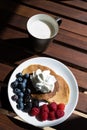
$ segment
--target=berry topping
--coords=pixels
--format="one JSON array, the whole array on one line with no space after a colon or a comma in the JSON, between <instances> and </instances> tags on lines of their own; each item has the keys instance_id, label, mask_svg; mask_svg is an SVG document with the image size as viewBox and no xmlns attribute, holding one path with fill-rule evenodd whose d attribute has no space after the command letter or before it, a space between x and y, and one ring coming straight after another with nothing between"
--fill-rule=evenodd
<instances>
[{"instance_id":1,"label":"berry topping","mask_svg":"<svg viewBox=\"0 0 87 130\"><path fill-rule=\"evenodd\" d=\"M31 111L30 115L33 116L37 116L39 113L39 108L35 107L34 106L31 110Z\"/></svg>"},{"instance_id":2,"label":"berry topping","mask_svg":"<svg viewBox=\"0 0 87 130\"><path fill-rule=\"evenodd\" d=\"M54 102L53 102L49 104L49 109L52 111L56 111L57 109L57 104Z\"/></svg>"},{"instance_id":3,"label":"berry topping","mask_svg":"<svg viewBox=\"0 0 87 130\"><path fill-rule=\"evenodd\" d=\"M61 103L57 105L57 109L64 110L65 108L65 104Z\"/></svg>"},{"instance_id":4,"label":"berry topping","mask_svg":"<svg viewBox=\"0 0 87 130\"><path fill-rule=\"evenodd\" d=\"M48 118L48 112L45 111L41 113L40 116L40 120L43 121L47 120Z\"/></svg>"},{"instance_id":5,"label":"berry topping","mask_svg":"<svg viewBox=\"0 0 87 130\"><path fill-rule=\"evenodd\" d=\"M50 111L48 115L48 119L51 120L55 120L56 119L55 112L56 111Z\"/></svg>"},{"instance_id":6,"label":"berry topping","mask_svg":"<svg viewBox=\"0 0 87 130\"><path fill-rule=\"evenodd\" d=\"M47 104L43 104L41 107L41 109L40 109L42 113L45 112L47 112L48 114L49 110L49 109Z\"/></svg>"},{"instance_id":7,"label":"berry topping","mask_svg":"<svg viewBox=\"0 0 87 130\"><path fill-rule=\"evenodd\" d=\"M63 110L57 110L56 113L56 118L60 118L64 116L64 114L65 114Z\"/></svg>"}]
</instances>

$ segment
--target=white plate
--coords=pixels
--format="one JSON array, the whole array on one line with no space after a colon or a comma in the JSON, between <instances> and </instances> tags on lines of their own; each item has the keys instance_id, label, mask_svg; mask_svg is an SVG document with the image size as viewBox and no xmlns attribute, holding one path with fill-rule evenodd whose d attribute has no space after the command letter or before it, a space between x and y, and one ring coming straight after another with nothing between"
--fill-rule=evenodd
<instances>
[{"instance_id":1,"label":"white plate","mask_svg":"<svg viewBox=\"0 0 87 130\"><path fill-rule=\"evenodd\" d=\"M78 98L78 85L76 80L72 72L62 63L54 59L45 57L36 57L38 58L33 58L26 61L21 64L15 69L10 78L8 85L8 95L10 103L12 107L16 114L20 117L26 122L35 126L40 127L53 126L59 124L63 122L71 115L75 108L77 104ZM15 76L18 72L22 72L23 69L32 64L39 64L44 65L48 67L53 69L54 71L65 79L69 86L70 90L70 98L68 103L65 109L65 114L62 118L51 121L39 121L34 117L29 116L28 113L22 112L22 111L17 109L16 106L16 102L14 102L11 98L13 94L13 91L11 87L11 83L15 80Z\"/></svg>"}]
</instances>

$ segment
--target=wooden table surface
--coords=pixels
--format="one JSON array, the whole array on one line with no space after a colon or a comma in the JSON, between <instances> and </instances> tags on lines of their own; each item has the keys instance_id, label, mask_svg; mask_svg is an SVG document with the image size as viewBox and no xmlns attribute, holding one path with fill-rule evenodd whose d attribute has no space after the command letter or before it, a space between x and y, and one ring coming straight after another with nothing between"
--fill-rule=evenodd
<instances>
[{"instance_id":1,"label":"wooden table surface","mask_svg":"<svg viewBox=\"0 0 87 130\"><path fill-rule=\"evenodd\" d=\"M70 117L64 122L62 124L51 127L45 127L43 128L42 129L47 130L66 130L75 129L83 130L81 129L87 130L87 4L86 0L1 0L0 3L0 130L11 130L15 129L20 130L34 130L34 128L41 130L41 129L41 128L37 128L29 124L25 123L16 115L12 109L8 100L7 89L8 85L8 81L14 69L21 63L31 58L41 56L50 57L55 59L58 60L66 65L72 71L76 78L78 83L79 91L79 96L78 103L74 111ZM29 49L27 45L28 41L28 34L26 28L26 23L29 17L39 13L43 13L48 14L54 17L58 17L58 16L62 18L62 23L60 27L59 33L55 38L47 49L46 51L45 51L41 54L35 54L30 50Z\"/></svg>"}]
</instances>

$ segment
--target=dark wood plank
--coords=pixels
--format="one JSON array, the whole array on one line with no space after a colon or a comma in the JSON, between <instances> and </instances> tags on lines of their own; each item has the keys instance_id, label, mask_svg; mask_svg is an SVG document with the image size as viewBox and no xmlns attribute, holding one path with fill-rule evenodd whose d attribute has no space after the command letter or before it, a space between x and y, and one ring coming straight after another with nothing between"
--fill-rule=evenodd
<instances>
[{"instance_id":1,"label":"dark wood plank","mask_svg":"<svg viewBox=\"0 0 87 130\"><path fill-rule=\"evenodd\" d=\"M58 2L67 6L71 7L82 10L87 11L87 4L85 0L59 0L61 1L54 0L54 2ZM53 0L49 0L51 1Z\"/></svg>"},{"instance_id":2,"label":"dark wood plank","mask_svg":"<svg viewBox=\"0 0 87 130\"><path fill-rule=\"evenodd\" d=\"M84 126L84 130L86 130L87 128L87 124L86 126L87 122L87 119L79 116L77 115L72 114L72 116L67 120L63 123L53 127L57 130L60 129L60 130L64 130L68 129L66 130L75 129L76 130L77 129L82 130Z\"/></svg>"},{"instance_id":3,"label":"dark wood plank","mask_svg":"<svg viewBox=\"0 0 87 130\"><path fill-rule=\"evenodd\" d=\"M87 62L86 64L87 60L86 62L87 56L87 55L83 53L70 48L65 47L57 44L51 43L53 44L50 44L49 48L43 53L46 54L56 58L63 61L64 62L68 62L69 63L74 67L82 70L87 72Z\"/></svg>"},{"instance_id":4,"label":"dark wood plank","mask_svg":"<svg viewBox=\"0 0 87 130\"><path fill-rule=\"evenodd\" d=\"M0 130L9 130L7 129L12 130L12 129L25 130L23 128L18 126L13 122L12 122L10 118L2 114L0 114L0 120L1 118L0 125Z\"/></svg>"},{"instance_id":5,"label":"dark wood plank","mask_svg":"<svg viewBox=\"0 0 87 130\"><path fill-rule=\"evenodd\" d=\"M0 113L0 120L1 118L0 123L0 130L15 130L13 129L22 130L29 130L27 129L32 130L37 129L37 127L35 127L29 124L25 123L24 122L10 117ZM38 130L41 130L41 128L38 128Z\"/></svg>"},{"instance_id":6,"label":"dark wood plank","mask_svg":"<svg viewBox=\"0 0 87 130\"><path fill-rule=\"evenodd\" d=\"M87 91L87 72L82 71L68 66L71 71L72 71L75 76L79 87L83 89L83 91Z\"/></svg>"},{"instance_id":7,"label":"dark wood plank","mask_svg":"<svg viewBox=\"0 0 87 130\"><path fill-rule=\"evenodd\" d=\"M73 33L66 30L61 29L60 28L59 33L56 37L55 40L57 40L59 44L63 45L67 45L72 47L73 49L73 46L75 50L76 49L80 51L84 51L82 52L87 53L87 37L84 37L78 34Z\"/></svg>"},{"instance_id":8,"label":"dark wood plank","mask_svg":"<svg viewBox=\"0 0 87 130\"><path fill-rule=\"evenodd\" d=\"M61 28L65 30L69 31L73 33L81 35L87 38L87 26L83 24L73 21L62 18L62 23L60 27Z\"/></svg>"},{"instance_id":9,"label":"dark wood plank","mask_svg":"<svg viewBox=\"0 0 87 130\"><path fill-rule=\"evenodd\" d=\"M52 1L42 0L36 0L38 1L33 0L31 1L23 0L22 2L33 7L39 8L39 9L48 11L49 12L60 15L64 17L72 19L83 23L87 24L87 20L86 22L87 19L86 14L87 16L86 12L82 11L72 8L62 5L58 3L50 2Z\"/></svg>"},{"instance_id":10,"label":"dark wood plank","mask_svg":"<svg viewBox=\"0 0 87 130\"><path fill-rule=\"evenodd\" d=\"M9 27L5 28L5 30L3 32L3 34L2 32L0 36L2 40L13 39L21 38L25 38L29 36L25 33L20 31L19 32L20 28L19 30L15 27Z\"/></svg>"},{"instance_id":11,"label":"dark wood plank","mask_svg":"<svg viewBox=\"0 0 87 130\"><path fill-rule=\"evenodd\" d=\"M0 81L4 81L8 75L13 69L13 67L11 67L11 66L0 63Z\"/></svg>"},{"instance_id":12,"label":"dark wood plank","mask_svg":"<svg viewBox=\"0 0 87 130\"><path fill-rule=\"evenodd\" d=\"M79 98L78 103L76 109L86 114L87 114L87 94L81 93L80 91L79 96Z\"/></svg>"}]
</instances>

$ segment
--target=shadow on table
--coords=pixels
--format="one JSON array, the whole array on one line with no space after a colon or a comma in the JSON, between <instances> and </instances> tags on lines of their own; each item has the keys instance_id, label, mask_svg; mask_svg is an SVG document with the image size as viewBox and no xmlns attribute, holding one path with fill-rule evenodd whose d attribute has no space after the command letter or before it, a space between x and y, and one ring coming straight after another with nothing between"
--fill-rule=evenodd
<instances>
[{"instance_id":1,"label":"shadow on table","mask_svg":"<svg viewBox=\"0 0 87 130\"><path fill-rule=\"evenodd\" d=\"M60 130L84 130L82 129L87 130L87 119L79 116L75 117L77 118L70 119L56 126L53 127L57 130L59 129Z\"/></svg>"},{"instance_id":2,"label":"shadow on table","mask_svg":"<svg viewBox=\"0 0 87 130\"><path fill-rule=\"evenodd\" d=\"M66 121L63 123L62 123L59 125L52 127L49 128L49 130L51 130L51 128L55 129L56 130L87 130L87 120L85 118L80 117L70 120ZM40 128L38 128L31 125L23 122L21 121L16 120L12 118L13 119L10 118L14 123L22 128L26 129L27 130L34 130L32 129L43 130ZM48 129L47 127L46 129Z\"/></svg>"},{"instance_id":3,"label":"shadow on table","mask_svg":"<svg viewBox=\"0 0 87 130\"><path fill-rule=\"evenodd\" d=\"M12 17L13 19L14 13L18 8L20 5L22 1L23 0L0 0L0 32L2 35L5 30L6 32L6 27L8 27L10 22L11 22Z\"/></svg>"},{"instance_id":4,"label":"shadow on table","mask_svg":"<svg viewBox=\"0 0 87 130\"><path fill-rule=\"evenodd\" d=\"M11 14L10 10L16 10L18 8L19 4L14 4L16 3L11 0L0 0L0 26L1 24L0 29L0 34L2 31L2 34L5 28L8 24L10 20L12 17L12 12Z\"/></svg>"},{"instance_id":5,"label":"shadow on table","mask_svg":"<svg viewBox=\"0 0 87 130\"><path fill-rule=\"evenodd\" d=\"M15 64L15 62L20 61L29 57L33 56L35 53L32 48L31 44L32 44L30 40L28 39L30 38L19 38L15 39L11 39L5 40L0 40L0 60L1 62L5 62L10 64L14 63L12 64Z\"/></svg>"}]
</instances>

